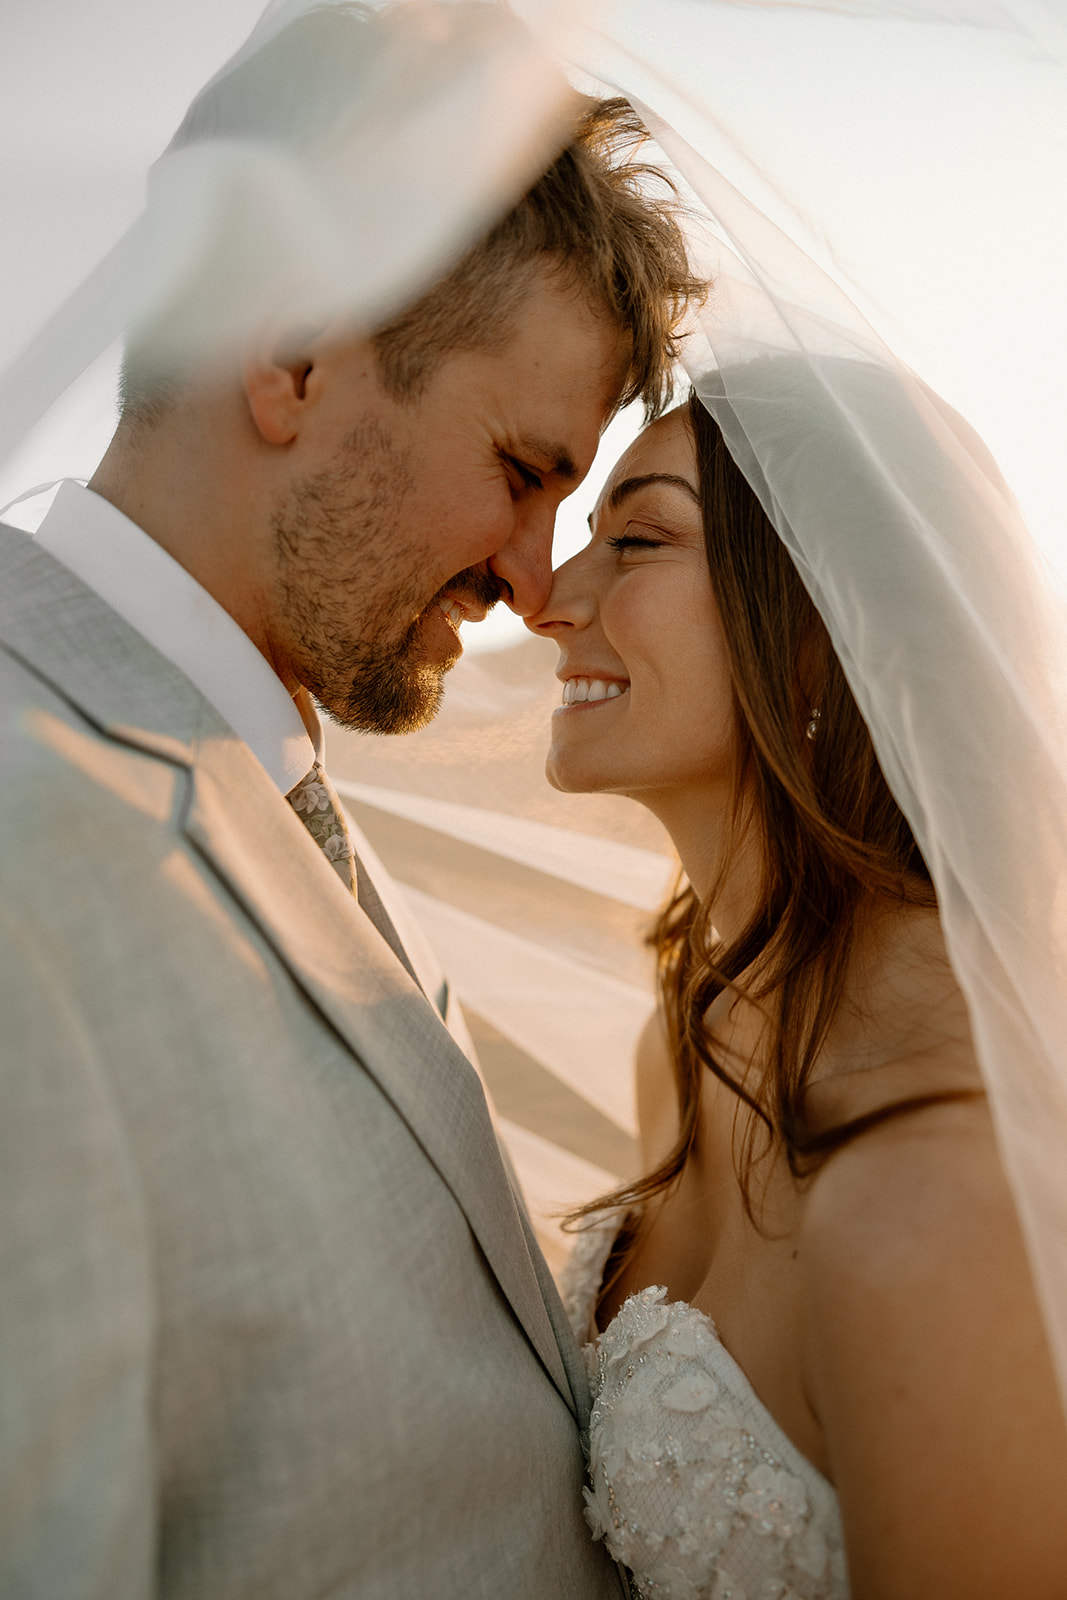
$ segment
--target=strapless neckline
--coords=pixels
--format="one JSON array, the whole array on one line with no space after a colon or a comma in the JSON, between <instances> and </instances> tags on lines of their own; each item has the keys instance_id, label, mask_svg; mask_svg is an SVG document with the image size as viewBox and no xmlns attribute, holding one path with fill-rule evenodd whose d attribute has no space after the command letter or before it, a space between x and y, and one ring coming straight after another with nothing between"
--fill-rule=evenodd
<instances>
[{"instance_id":1,"label":"strapless neckline","mask_svg":"<svg viewBox=\"0 0 1067 1600\"><path fill-rule=\"evenodd\" d=\"M665 1287L653 1285L630 1296L601 1334L592 1326L592 1311L618 1223L610 1217L580 1235L564 1282L564 1301L588 1365L593 1394L589 1441L590 1485L586 1491L587 1517L595 1534L632 1571L640 1600L847 1600L848 1590L838 1503L832 1484L796 1447L754 1391L744 1371L721 1343L713 1319L686 1301L669 1301Z\"/></svg>"}]
</instances>

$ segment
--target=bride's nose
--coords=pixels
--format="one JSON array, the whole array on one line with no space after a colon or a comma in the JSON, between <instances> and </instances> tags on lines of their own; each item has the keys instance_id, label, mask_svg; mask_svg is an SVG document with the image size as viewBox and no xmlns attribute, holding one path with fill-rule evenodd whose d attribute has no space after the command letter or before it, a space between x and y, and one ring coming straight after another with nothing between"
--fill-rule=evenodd
<instances>
[{"instance_id":1,"label":"bride's nose","mask_svg":"<svg viewBox=\"0 0 1067 1600\"><path fill-rule=\"evenodd\" d=\"M525 618L525 624L532 632L551 638L556 630L586 626L595 615L596 605L583 558L585 552L580 552L558 568L553 575L548 599L541 610Z\"/></svg>"}]
</instances>

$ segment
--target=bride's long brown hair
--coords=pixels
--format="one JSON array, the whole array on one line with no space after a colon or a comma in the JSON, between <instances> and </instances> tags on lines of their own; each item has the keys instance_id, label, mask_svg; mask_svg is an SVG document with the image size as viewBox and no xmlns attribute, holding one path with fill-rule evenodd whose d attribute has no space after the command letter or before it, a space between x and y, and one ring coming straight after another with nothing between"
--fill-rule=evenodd
<instances>
[{"instance_id":1,"label":"bride's long brown hair","mask_svg":"<svg viewBox=\"0 0 1067 1600\"><path fill-rule=\"evenodd\" d=\"M707 560L730 661L739 749L733 811L720 854L719 884L742 837L757 840L761 877L754 914L734 936L721 940L714 928L715 886L703 902L683 883L661 915L652 936L677 1088L680 1130L674 1147L654 1171L573 1214L572 1221L608 1205L639 1209L678 1179L697 1137L702 1073L710 1070L750 1109L738 1175L748 1204L748 1178L763 1129L762 1150L781 1146L795 1176L810 1171L829 1153L876 1122L947 1096L933 1095L896 1103L833 1127L813 1126L805 1104L811 1073L843 997L854 942L863 919L876 905L937 906L929 871L880 768L870 736L823 623L789 556L707 410L693 394L685 418L694 439ZM705 1025L710 1005L727 988L743 993L758 1004L768 1020L758 1070L728 1061ZM625 1237L614 1257L626 1256Z\"/></svg>"}]
</instances>

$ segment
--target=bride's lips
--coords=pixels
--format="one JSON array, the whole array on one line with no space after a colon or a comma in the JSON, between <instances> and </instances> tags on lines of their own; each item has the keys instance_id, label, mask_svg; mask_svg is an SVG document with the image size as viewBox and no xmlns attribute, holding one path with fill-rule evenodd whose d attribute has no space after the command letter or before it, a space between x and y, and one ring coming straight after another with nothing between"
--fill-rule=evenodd
<instances>
[{"instance_id":1,"label":"bride's lips","mask_svg":"<svg viewBox=\"0 0 1067 1600\"><path fill-rule=\"evenodd\" d=\"M562 703L554 709L554 716L592 710L609 704L623 697L629 690L628 680L613 677L605 678L590 676L575 676L564 679Z\"/></svg>"}]
</instances>

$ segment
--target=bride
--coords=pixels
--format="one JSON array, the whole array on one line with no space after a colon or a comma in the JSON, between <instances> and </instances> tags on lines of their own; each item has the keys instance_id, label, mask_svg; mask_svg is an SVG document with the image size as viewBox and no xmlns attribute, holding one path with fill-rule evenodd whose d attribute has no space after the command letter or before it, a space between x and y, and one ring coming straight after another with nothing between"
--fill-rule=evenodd
<instances>
[{"instance_id":1,"label":"bride","mask_svg":"<svg viewBox=\"0 0 1067 1600\"><path fill-rule=\"evenodd\" d=\"M661 1007L639 1046L638 1093L645 1175L587 1209L568 1283L569 1310L594 1378L589 1520L647 1597L864 1597L1061 1597L1067 1571L1067 1442L1049 1353L1011 1197L1001 1169L963 998L947 958L930 873L888 785L828 634L788 554L698 398L647 428L612 471L591 519L591 543L557 572L547 606L527 624L558 644L562 702L553 716L548 778L561 791L620 793L642 802L668 827L686 878L656 927Z\"/></svg>"}]
</instances>

